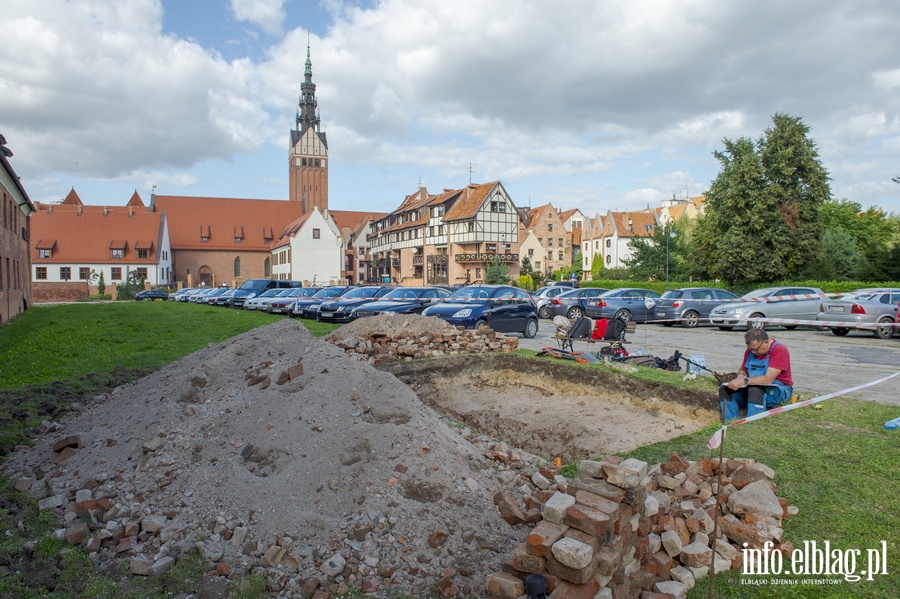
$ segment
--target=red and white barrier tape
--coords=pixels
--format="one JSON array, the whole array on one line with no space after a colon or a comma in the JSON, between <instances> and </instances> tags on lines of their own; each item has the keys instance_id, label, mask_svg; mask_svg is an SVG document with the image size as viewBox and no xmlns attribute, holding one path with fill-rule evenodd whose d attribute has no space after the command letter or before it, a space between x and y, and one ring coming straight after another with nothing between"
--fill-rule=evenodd
<instances>
[{"instance_id":1,"label":"red and white barrier tape","mask_svg":"<svg viewBox=\"0 0 900 599\"><path fill-rule=\"evenodd\" d=\"M882 383L895 377L900 376L900 371L874 381L832 393L820 396L812 399L776 407L756 415L730 422L722 426L709 440L707 445L710 449L714 449L718 448L723 440L728 428L755 421L789 411L818 403L822 401L850 393Z\"/></svg>"},{"instance_id":2,"label":"red and white barrier tape","mask_svg":"<svg viewBox=\"0 0 900 599\"><path fill-rule=\"evenodd\" d=\"M858 329L875 329L885 327L889 327L896 328L900 327L900 323L896 322L886 323L862 323L842 321L827 321L771 318L745 318L743 319L727 319L737 321L733 324L726 322L722 322L721 326L745 326L749 323L760 322L775 324L785 324L789 326L796 325ZM661 324L669 322L676 323L680 323L684 319L656 319L644 321L644 324ZM707 322L711 322L712 318L699 318L698 321Z\"/></svg>"}]
</instances>

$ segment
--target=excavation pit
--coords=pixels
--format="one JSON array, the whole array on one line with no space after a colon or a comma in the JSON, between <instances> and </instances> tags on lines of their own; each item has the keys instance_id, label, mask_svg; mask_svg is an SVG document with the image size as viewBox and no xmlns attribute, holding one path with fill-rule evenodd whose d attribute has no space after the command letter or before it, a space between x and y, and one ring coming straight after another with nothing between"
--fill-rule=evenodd
<instances>
[{"instance_id":1,"label":"excavation pit","mask_svg":"<svg viewBox=\"0 0 900 599\"><path fill-rule=\"evenodd\" d=\"M485 356L461 356L396 363L384 367L413 389L425 404L461 423L532 453L549 459L559 457L566 461L592 458L611 453L628 451L637 447L687 434L718 420L715 393L681 389L670 385L639 379L622 373L578 366L549 359L544 361L508 354Z\"/></svg>"}]
</instances>

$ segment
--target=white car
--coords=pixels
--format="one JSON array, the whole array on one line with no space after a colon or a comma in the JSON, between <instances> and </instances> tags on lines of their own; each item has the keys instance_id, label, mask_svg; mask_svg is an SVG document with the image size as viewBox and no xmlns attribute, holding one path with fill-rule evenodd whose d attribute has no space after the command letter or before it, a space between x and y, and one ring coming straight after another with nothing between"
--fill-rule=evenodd
<instances>
[{"instance_id":1,"label":"white car","mask_svg":"<svg viewBox=\"0 0 900 599\"><path fill-rule=\"evenodd\" d=\"M826 296L820 288L795 287L769 287L751 291L734 302L721 305L713 309L710 314L711 324L729 332L736 327L748 328L747 319L758 318L770 318L815 321L818 315L820 303ZM771 326L783 326L787 329L793 329L800 325L788 324L754 322L752 328L767 328Z\"/></svg>"},{"instance_id":2,"label":"white car","mask_svg":"<svg viewBox=\"0 0 900 599\"><path fill-rule=\"evenodd\" d=\"M243 309L248 310L259 310L266 311L266 307L268 302L278 297L290 289L278 288L272 288L255 297L246 300L243 304Z\"/></svg>"}]
</instances>

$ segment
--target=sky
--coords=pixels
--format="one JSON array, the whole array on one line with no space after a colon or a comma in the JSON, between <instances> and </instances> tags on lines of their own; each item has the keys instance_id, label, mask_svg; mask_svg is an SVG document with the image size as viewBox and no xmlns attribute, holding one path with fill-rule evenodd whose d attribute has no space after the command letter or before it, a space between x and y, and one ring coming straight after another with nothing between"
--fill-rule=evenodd
<instances>
[{"instance_id":1,"label":"sky","mask_svg":"<svg viewBox=\"0 0 900 599\"><path fill-rule=\"evenodd\" d=\"M701 195L721 168L714 155L725 139L760 138L778 112L804 119L830 177L833 197L900 213L900 125L900 3L871 0L427 0L4 0L0 20L0 130L14 156L9 159L33 201L61 201L73 187L86 205L124 205L136 189L147 204L152 194L287 200L288 194L288 148L309 46L321 119L330 150L329 204L332 209L389 212L421 186L434 193L476 182L501 181L516 205L580 209L586 215L659 206L663 200Z\"/></svg>"}]
</instances>

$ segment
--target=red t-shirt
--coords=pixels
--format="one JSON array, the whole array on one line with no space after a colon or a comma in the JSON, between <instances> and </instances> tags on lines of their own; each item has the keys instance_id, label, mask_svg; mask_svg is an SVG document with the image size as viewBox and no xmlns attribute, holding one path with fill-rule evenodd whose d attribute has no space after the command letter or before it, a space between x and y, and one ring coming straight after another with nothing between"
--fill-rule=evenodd
<instances>
[{"instance_id":1,"label":"red t-shirt","mask_svg":"<svg viewBox=\"0 0 900 599\"><path fill-rule=\"evenodd\" d=\"M772 339L768 353L769 359L768 367L778 369L781 371L775 380L792 387L793 385L789 351L785 345ZM746 348L740 369L744 369L751 352Z\"/></svg>"}]
</instances>

